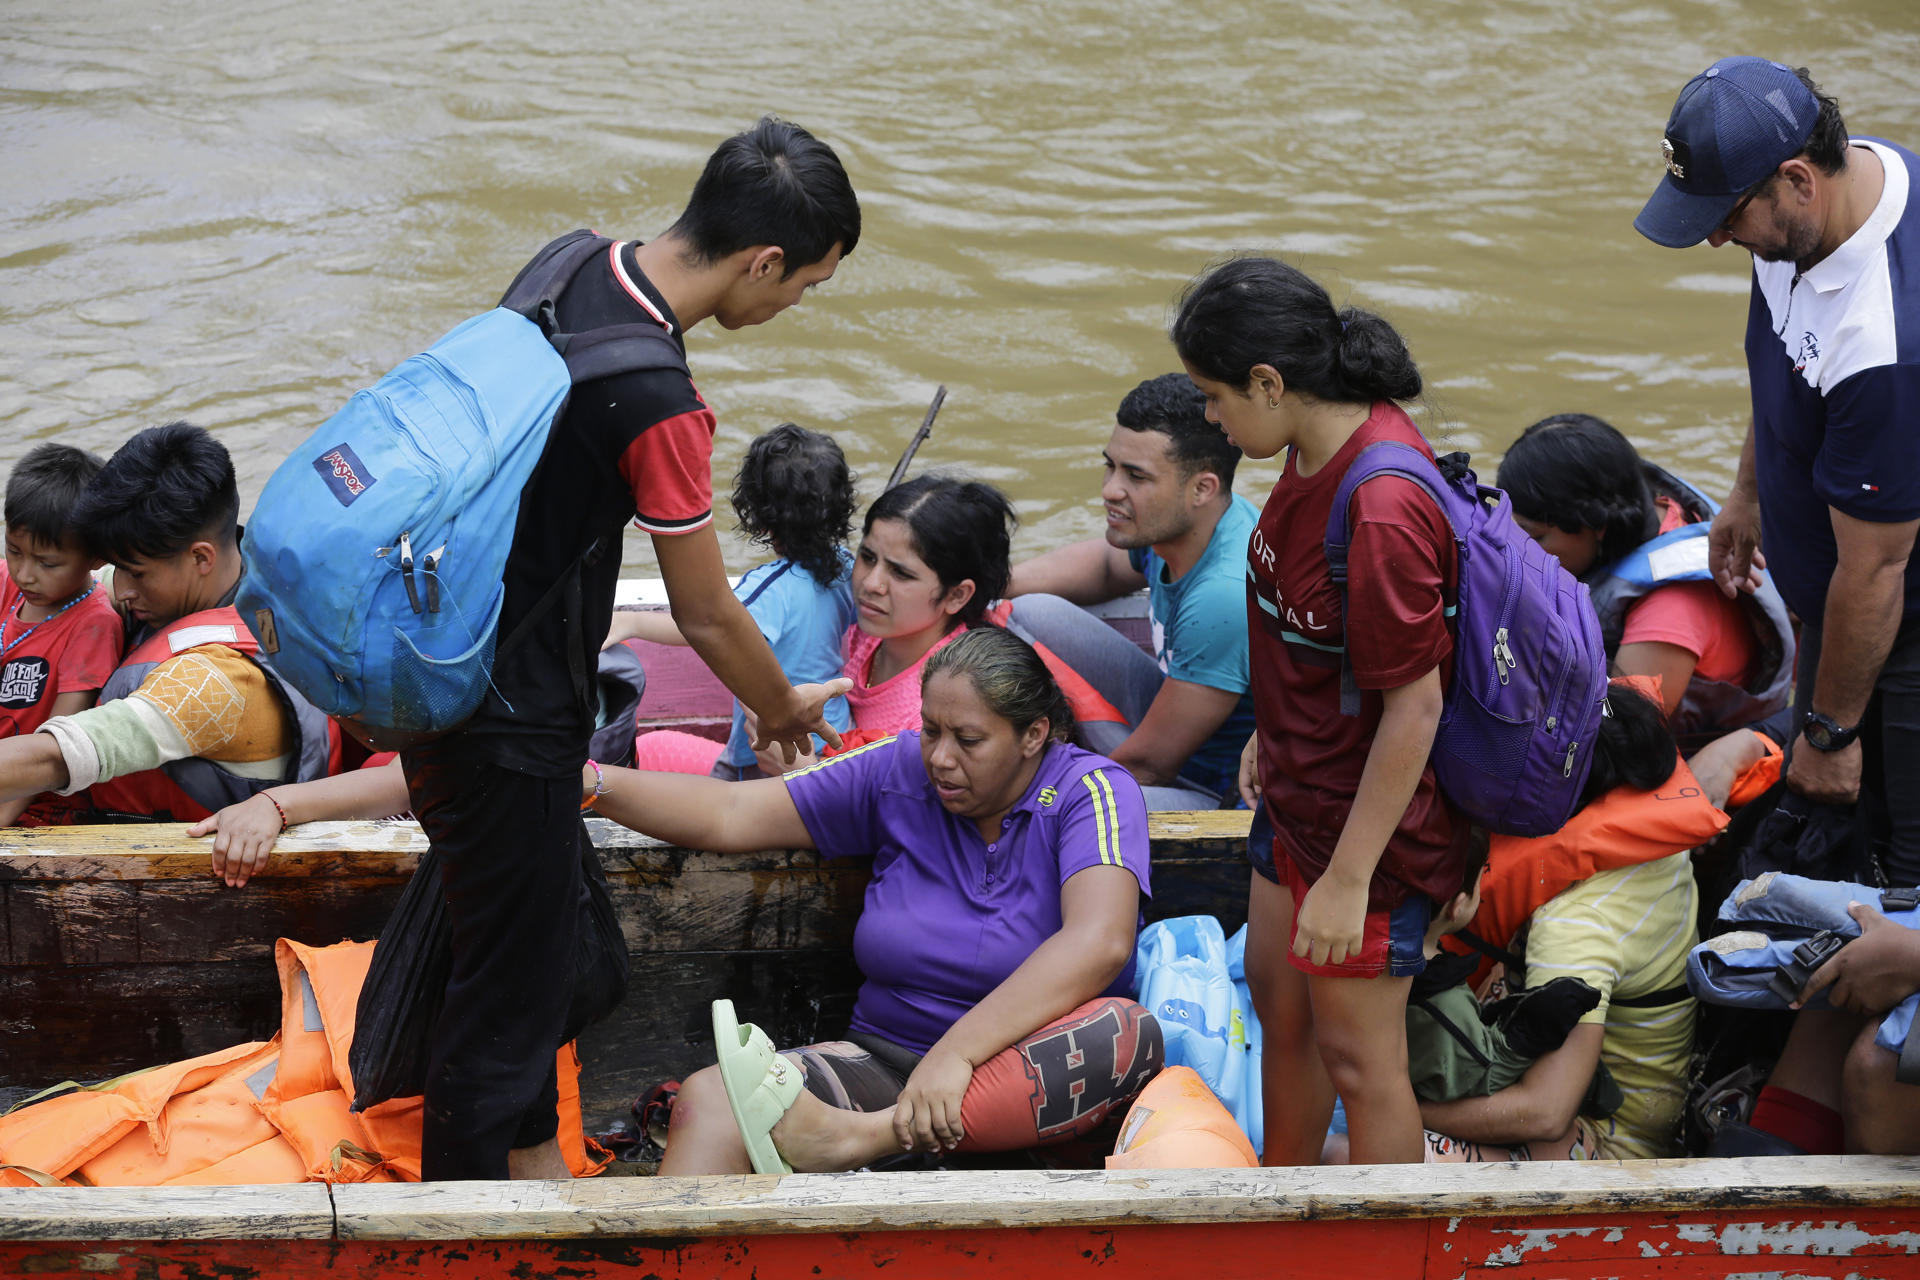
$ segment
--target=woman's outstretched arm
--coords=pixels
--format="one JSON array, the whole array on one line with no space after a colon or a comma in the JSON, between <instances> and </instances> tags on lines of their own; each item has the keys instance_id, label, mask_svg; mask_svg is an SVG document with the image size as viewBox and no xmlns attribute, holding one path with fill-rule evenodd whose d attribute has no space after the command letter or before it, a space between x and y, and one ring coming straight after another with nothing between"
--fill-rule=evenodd
<instances>
[{"instance_id":1,"label":"woman's outstretched arm","mask_svg":"<svg viewBox=\"0 0 1920 1280\"><path fill-rule=\"evenodd\" d=\"M607 790L591 807L595 813L637 831L682 847L719 852L744 852L767 849L816 847L782 778L732 782L679 773L647 772L602 766ZM582 770L583 796L591 795L597 781L591 766Z\"/></svg>"}]
</instances>

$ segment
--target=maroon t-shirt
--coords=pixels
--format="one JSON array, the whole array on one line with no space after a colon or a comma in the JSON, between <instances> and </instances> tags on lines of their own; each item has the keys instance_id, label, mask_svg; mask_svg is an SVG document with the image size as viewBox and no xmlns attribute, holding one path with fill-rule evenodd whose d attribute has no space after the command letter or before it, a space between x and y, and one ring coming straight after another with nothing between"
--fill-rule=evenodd
<instances>
[{"instance_id":1,"label":"maroon t-shirt","mask_svg":"<svg viewBox=\"0 0 1920 1280\"><path fill-rule=\"evenodd\" d=\"M1275 828L1275 856L1291 857L1310 883L1325 871L1347 820L1383 709L1380 691L1409 684L1439 664L1443 686L1451 677L1452 642L1445 611L1457 595L1457 558L1447 518L1421 487L1395 476L1377 477L1358 487L1350 504L1349 625L1325 558L1325 536L1332 503L1346 470L1365 446L1384 439L1409 443L1432 455L1418 429L1397 405L1383 401L1330 461L1311 476L1300 476L1290 455L1248 545L1251 667L1264 798ZM1428 767L1377 866L1369 891L1369 910L1391 909L1417 891L1444 902L1460 889L1462 859L1455 849L1455 822ZM1340 714L1340 676L1343 646L1362 696L1359 716Z\"/></svg>"}]
</instances>

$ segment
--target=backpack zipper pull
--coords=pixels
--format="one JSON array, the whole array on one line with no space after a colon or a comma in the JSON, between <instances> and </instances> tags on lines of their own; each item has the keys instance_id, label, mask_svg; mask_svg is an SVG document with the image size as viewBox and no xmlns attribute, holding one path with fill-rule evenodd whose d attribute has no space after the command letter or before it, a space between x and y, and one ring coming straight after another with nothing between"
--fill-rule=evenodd
<instances>
[{"instance_id":1,"label":"backpack zipper pull","mask_svg":"<svg viewBox=\"0 0 1920 1280\"><path fill-rule=\"evenodd\" d=\"M1508 644L1509 633L1507 628L1501 627L1496 632L1492 651L1500 684L1504 686L1509 683L1508 674L1517 668L1517 663Z\"/></svg>"},{"instance_id":2,"label":"backpack zipper pull","mask_svg":"<svg viewBox=\"0 0 1920 1280\"><path fill-rule=\"evenodd\" d=\"M403 581L412 611L417 614L423 613L422 607L413 577L414 560L409 531L403 531L399 539L400 565Z\"/></svg>"},{"instance_id":3,"label":"backpack zipper pull","mask_svg":"<svg viewBox=\"0 0 1920 1280\"><path fill-rule=\"evenodd\" d=\"M1576 740L1569 746L1565 760L1563 771L1563 778L1570 778L1576 754L1580 743Z\"/></svg>"}]
</instances>

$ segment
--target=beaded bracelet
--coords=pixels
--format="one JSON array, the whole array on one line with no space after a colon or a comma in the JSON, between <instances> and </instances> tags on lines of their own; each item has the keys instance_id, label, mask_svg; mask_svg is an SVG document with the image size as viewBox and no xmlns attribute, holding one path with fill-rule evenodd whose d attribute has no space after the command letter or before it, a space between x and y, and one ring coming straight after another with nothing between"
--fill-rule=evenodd
<instances>
[{"instance_id":1,"label":"beaded bracelet","mask_svg":"<svg viewBox=\"0 0 1920 1280\"><path fill-rule=\"evenodd\" d=\"M586 761L587 766L592 769L596 779L595 785L592 791L582 798L580 807L583 811L593 808L597 801L608 792L606 779L602 766L591 758Z\"/></svg>"},{"instance_id":2,"label":"beaded bracelet","mask_svg":"<svg viewBox=\"0 0 1920 1280\"><path fill-rule=\"evenodd\" d=\"M280 818L280 830L283 834L288 828L289 824L286 812L279 802L273 797L269 791L259 793L273 805Z\"/></svg>"}]
</instances>

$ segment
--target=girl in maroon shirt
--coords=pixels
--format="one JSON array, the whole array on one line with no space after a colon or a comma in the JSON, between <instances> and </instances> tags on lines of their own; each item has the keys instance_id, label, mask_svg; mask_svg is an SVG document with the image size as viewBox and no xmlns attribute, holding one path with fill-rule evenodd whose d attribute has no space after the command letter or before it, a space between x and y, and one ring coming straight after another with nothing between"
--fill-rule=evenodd
<instances>
[{"instance_id":1,"label":"girl in maroon shirt","mask_svg":"<svg viewBox=\"0 0 1920 1280\"><path fill-rule=\"evenodd\" d=\"M1337 311L1320 285L1279 260L1249 257L1221 264L1188 288L1171 336L1213 419L1250 458L1289 455L1249 545L1249 628L1257 730L1243 757L1240 788L1260 814L1253 843L1246 973L1266 1038L1263 1058L1267 1164L1317 1163L1337 1090L1346 1105L1354 1162L1421 1161L1422 1127L1407 1068L1405 1005L1433 898L1446 902L1458 889L1464 862L1454 820L1427 765L1453 649L1444 611L1455 594L1457 567L1446 517L1418 485L1382 476L1358 488L1347 512L1353 536L1347 599L1332 584L1322 548L1334 494L1353 457L1374 441L1427 444L1396 402L1420 395L1422 380L1402 338L1380 317L1353 308ZM1342 657L1364 694L1360 716L1339 714Z\"/></svg>"}]
</instances>

